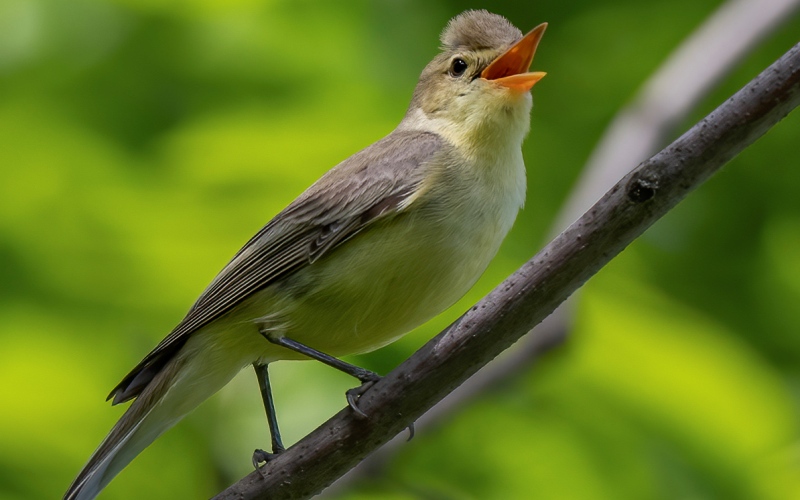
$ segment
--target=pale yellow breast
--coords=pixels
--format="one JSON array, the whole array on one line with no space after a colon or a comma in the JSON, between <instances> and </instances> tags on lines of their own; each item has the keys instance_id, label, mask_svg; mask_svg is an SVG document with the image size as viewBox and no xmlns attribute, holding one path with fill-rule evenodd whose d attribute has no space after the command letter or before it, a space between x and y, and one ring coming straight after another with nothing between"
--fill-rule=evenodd
<instances>
[{"instance_id":1,"label":"pale yellow breast","mask_svg":"<svg viewBox=\"0 0 800 500\"><path fill-rule=\"evenodd\" d=\"M302 269L287 279L256 294L239 310L241 318L254 317L274 331L332 355L338 356L372 350L387 344L443 311L466 293L488 266L514 222L525 196L525 173L520 144L526 132L530 96L519 99L513 113L501 114L498 120L477 122L488 131L463 133L453 128L456 121L436 121L412 114L400 127L438 132L451 145L428 169L422 188L400 214L374 224L313 264ZM286 350L257 340L251 345L264 360L302 358ZM455 134L463 139L459 144L448 137Z\"/></svg>"},{"instance_id":2,"label":"pale yellow breast","mask_svg":"<svg viewBox=\"0 0 800 500\"><path fill-rule=\"evenodd\" d=\"M464 295L486 269L513 223L522 201L525 182L521 153L502 159L500 165L479 165L483 172L495 172L487 179L475 179L476 173L470 169L444 170L443 174L460 172L432 187L403 214L373 227L349 241L293 278L297 286L278 300L282 313L276 321L288 336L335 356L372 350L386 344L440 313Z\"/></svg>"}]
</instances>

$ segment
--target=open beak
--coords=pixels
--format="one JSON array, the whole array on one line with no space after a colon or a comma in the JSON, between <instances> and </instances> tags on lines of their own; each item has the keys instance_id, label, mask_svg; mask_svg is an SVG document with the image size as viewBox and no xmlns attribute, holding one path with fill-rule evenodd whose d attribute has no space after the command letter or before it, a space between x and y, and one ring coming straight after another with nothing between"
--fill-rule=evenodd
<instances>
[{"instance_id":1,"label":"open beak","mask_svg":"<svg viewBox=\"0 0 800 500\"><path fill-rule=\"evenodd\" d=\"M494 60L489 66L482 71L481 77L508 88L522 92L527 92L547 73L541 72L528 72L538 45L548 24L542 23L531 31Z\"/></svg>"}]
</instances>

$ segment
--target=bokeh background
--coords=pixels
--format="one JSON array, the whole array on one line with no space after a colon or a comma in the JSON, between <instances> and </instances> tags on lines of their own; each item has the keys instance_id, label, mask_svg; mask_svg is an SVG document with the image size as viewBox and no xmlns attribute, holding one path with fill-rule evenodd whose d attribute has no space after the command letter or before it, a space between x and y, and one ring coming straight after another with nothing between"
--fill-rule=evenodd
<instances>
[{"instance_id":1,"label":"bokeh background","mask_svg":"<svg viewBox=\"0 0 800 500\"><path fill-rule=\"evenodd\" d=\"M560 207L606 126L668 54L721 4L718 0L563 0L513 1L398 0L346 2L275 0L0 0L0 499L57 499L124 409L103 402L107 393L178 321L212 277L253 233L328 168L391 131L403 115L420 70L436 52L439 32L448 19L467 8L486 8L504 15L525 31L543 21L551 22L533 67L549 75L535 87L532 132L524 147L529 172L528 203L496 261L470 295L444 315L385 349L348 360L382 372L390 370L541 248ZM420 433L384 466L336 493L340 498L745 499L800 499L800 196L800 112L796 111L652 228L583 288L568 342L436 426ZM270 443L255 379L249 369L143 453L102 495L107 499L208 498L249 471L251 450ZM348 377L309 362L278 363L273 380L285 441L293 443L344 406L343 391L354 384ZM682 132L797 42L800 20L790 18L737 66L675 131Z\"/></svg>"}]
</instances>

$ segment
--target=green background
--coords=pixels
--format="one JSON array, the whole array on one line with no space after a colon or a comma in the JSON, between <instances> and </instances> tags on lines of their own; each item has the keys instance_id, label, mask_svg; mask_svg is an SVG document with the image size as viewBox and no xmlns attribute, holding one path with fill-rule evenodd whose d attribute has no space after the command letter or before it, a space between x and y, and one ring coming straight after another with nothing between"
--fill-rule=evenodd
<instances>
[{"instance_id":1,"label":"green background","mask_svg":"<svg viewBox=\"0 0 800 500\"><path fill-rule=\"evenodd\" d=\"M1 0L0 5L0 499L58 498L123 410L103 402L107 393L179 320L212 277L253 233L328 168L391 131L403 115L420 70L436 52L439 33L449 18L467 8L486 8L504 15L525 31L544 21L551 23L532 68L549 73L535 88L531 135L523 147L529 175L528 203L496 261L468 297L436 320L385 349L348 360L382 372L390 370L540 248L556 213L605 127L667 55L719 5L715 0L476 2L416 0L365 2L218 0ZM800 176L798 172L800 112L795 112L670 213L585 286L569 342L433 429L418 433L381 472L354 485L343 498L742 499L800 499L800 383ZM249 471L251 450L269 443L255 378L249 369L143 453L103 492L106 499L207 498ZM290 445L344 406L344 392L354 381L314 362L277 364L273 381L285 439ZM675 132L682 132L797 42L800 19L785 23L740 64Z\"/></svg>"}]
</instances>

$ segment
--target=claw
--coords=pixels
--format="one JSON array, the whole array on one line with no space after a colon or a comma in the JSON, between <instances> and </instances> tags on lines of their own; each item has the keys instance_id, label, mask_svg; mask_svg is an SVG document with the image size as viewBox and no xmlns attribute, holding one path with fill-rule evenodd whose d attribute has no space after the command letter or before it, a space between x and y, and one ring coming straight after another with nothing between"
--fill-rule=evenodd
<instances>
[{"instance_id":1,"label":"claw","mask_svg":"<svg viewBox=\"0 0 800 500\"><path fill-rule=\"evenodd\" d=\"M367 419L368 415L359 408L357 403L360 397L373 385L382 377L370 372L372 376L362 379L362 384L358 387L346 391L346 397L348 404L359 418L363 419Z\"/></svg>"},{"instance_id":2,"label":"claw","mask_svg":"<svg viewBox=\"0 0 800 500\"><path fill-rule=\"evenodd\" d=\"M252 461L253 467L263 476L261 477L266 477L266 475L262 468L261 463L265 464L274 459L278 457L285 449L281 448L276 450L272 453L267 452L261 449L256 449L252 456Z\"/></svg>"},{"instance_id":3,"label":"claw","mask_svg":"<svg viewBox=\"0 0 800 500\"><path fill-rule=\"evenodd\" d=\"M407 442L411 441L415 435L415 424L413 421L407 428L409 432L409 435L407 439Z\"/></svg>"}]
</instances>

